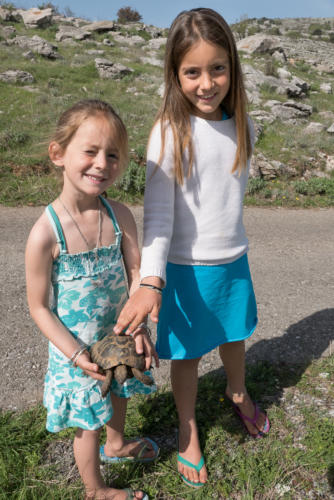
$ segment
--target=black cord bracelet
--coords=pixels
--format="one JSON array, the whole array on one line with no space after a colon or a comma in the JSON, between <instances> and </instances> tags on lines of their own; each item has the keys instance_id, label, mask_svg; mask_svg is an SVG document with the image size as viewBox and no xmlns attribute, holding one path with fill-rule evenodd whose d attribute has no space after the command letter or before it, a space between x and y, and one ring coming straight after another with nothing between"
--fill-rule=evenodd
<instances>
[{"instance_id":1,"label":"black cord bracelet","mask_svg":"<svg viewBox=\"0 0 334 500\"><path fill-rule=\"evenodd\" d=\"M148 288L153 290L160 294L162 294L162 288L158 287L154 285L144 283L140 283L139 287Z\"/></svg>"}]
</instances>

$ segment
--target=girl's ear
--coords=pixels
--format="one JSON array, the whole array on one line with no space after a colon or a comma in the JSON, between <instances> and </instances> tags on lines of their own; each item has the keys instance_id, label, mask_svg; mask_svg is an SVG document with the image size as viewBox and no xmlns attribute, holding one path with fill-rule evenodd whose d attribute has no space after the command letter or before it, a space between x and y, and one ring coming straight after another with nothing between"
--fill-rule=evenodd
<instances>
[{"instance_id":1,"label":"girl's ear","mask_svg":"<svg viewBox=\"0 0 334 500\"><path fill-rule=\"evenodd\" d=\"M57 142L53 141L52 141L49 146L48 150L50 159L56 166L61 167L63 166L63 157L64 153L61 147Z\"/></svg>"}]
</instances>

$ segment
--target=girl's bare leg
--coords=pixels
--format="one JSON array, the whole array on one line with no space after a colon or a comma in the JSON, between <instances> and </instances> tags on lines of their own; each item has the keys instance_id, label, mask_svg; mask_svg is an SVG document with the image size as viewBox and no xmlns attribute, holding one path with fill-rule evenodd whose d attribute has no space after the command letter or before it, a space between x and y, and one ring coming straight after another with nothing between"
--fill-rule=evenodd
<instances>
[{"instance_id":1,"label":"girl's bare leg","mask_svg":"<svg viewBox=\"0 0 334 500\"><path fill-rule=\"evenodd\" d=\"M226 395L236 404L237 404L241 412L248 417L253 418L255 414L255 410L254 405L247 392L245 385L245 341L239 341L224 344L219 346L219 352L227 377L227 382ZM265 416L261 411L260 413L255 428L250 422L245 421L246 426L251 433L256 434L259 430L263 430L265 423Z\"/></svg>"},{"instance_id":2,"label":"girl's bare leg","mask_svg":"<svg viewBox=\"0 0 334 500\"><path fill-rule=\"evenodd\" d=\"M78 429L74 439L74 454L77 466L85 487L87 498L104 499L124 500L128 497L126 491L122 490L118 490L107 487L100 473L99 446L99 436L100 430L90 430ZM134 493L134 499L143 499L143 492L138 491Z\"/></svg>"},{"instance_id":3,"label":"girl's bare leg","mask_svg":"<svg viewBox=\"0 0 334 500\"><path fill-rule=\"evenodd\" d=\"M200 358L188 360L173 360L171 364L171 379L174 397L179 417L179 434L178 439L179 453L182 457L195 465L199 463L201 456L201 452L195 415L195 407L197 394L198 378L198 366ZM178 471L182 474L189 480L195 482L207 482L207 473L205 464L199 472L178 462Z\"/></svg>"},{"instance_id":4,"label":"girl's bare leg","mask_svg":"<svg viewBox=\"0 0 334 500\"><path fill-rule=\"evenodd\" d=\"M104 447L104 451L106 455L111 457L115 456L120 457L136 456L143 447L143 443L136 440L124 440L124 430L128 399L119 397L111 393L111 398L113 410L113 416L106 425L107 437L106 443ZM154 451L149 441L145 441L148 449L143 453L142 457L154 457Z\"/></svg>"}]
</instances>

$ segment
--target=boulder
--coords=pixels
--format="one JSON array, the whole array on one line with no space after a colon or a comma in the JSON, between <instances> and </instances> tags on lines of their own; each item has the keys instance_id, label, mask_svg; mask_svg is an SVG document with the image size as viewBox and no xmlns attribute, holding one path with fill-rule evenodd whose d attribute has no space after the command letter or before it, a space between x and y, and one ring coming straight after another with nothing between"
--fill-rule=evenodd
<instances>
[{"instance_id":1,"label":"boulder","mask_svg":"<svg viewBox=\"0 0 334 500\"><path fill-rule=\"evenodd\" d=\"M24 49L31 50L33 52L41 55L48 58L53 59L57 58L57 54L55 51L57 47L37 35L36 35L31 38L27 36L17 36L11 41L15 44Z\"/></svg>"},{"instance_id":2,"label":"boulder","mask_svg":"<svg viewBox=\"0 0 334 500\"><path fill-rule=\"evenodd\" d=\"M114 63L108 59L96 58L95 63L98 73L101 78L112 79L119 79L133 72L134 70L123 65L119 63Z\"/></svg>"},{"instance_id":3,"label":"boulder","mask_svg":"<svg viewBox=\"0 0 334 500\"><path fill-rule=\"evenodd\" d=\"M294 77L289 83L286 88L286 92L289 97L301 97L305 96L310 89L311 88L310 84L309 84L301 79L296 77Z\"/></svg>"},{"instance_id":4,"label":"boulder","mask_svg":"<svg viewBox=\"0 0 334 500\"><path fill-rule=\"evenodd\" d=\"M320 133L325 130L325 126L321 123L317 122L310 122L308 126L305 128L304 132L307 134L316 134Z\"/></svg>"},{"instance_id":5,"label":"boulder","mask_svg":"<svg viewBox=\"0 0 334 500\"><path fill-rule=\"evenodd\" d=\"M327 130L326 129L327 133L334 134L334 123L332 123L332 124Z\"/></svg>"},{"instance_id":6,"label":"boulder","mask_svg":"<svg viewBox=\"0 0 334 500\"><path fill-rule=\"evenodd\" d=\"M330 94L332 94L332 87L331 83L322 83L320 86L320 90L325 93Z\"/></svg>"},{"instance_id":7,"label":"boulder","mask_svg":"<svg viewBox=\"0 0 334 500\"><path fill-rule=\"evenodd\" d=\"M19 82L24 83L32 83L34 80L34 76L29 73L25 71L17 70L7 70L7 71L0 73L0 81L7 83L15 83Z\"/></svg>"},{"instance_id":8,"label":"boulder","mask_svg":"<svg viewBox=\"0 0 334 500\"><path fill-rule=\"evenodd\" d=\"M17 11L15 9L14 11L9 9L4 8L0 6L0 20L7 22L19 21L20 19L20 17Z\"/></svg>"},{"instance_id":9,"label":"boulder","mask_svg":"<svg viewBox=\"0 0 334 500\"><path fill-rule=\"evenodd\" d=\"M167 38L160 37L162 38L154 38L150 40L149 41L147 45L149 49L152 49L157 50L161 47L166 44L167 40Z\"/></svg>"},{"instance_id":10,"label":"boulder","mask_svg":"<svg viewBox=\"0 0 334 500\"><path fill-rule=\"evenodd\" d=\"M164 65L164 64L162 60L155 57L140 57L141 62L145 63L143 64L148 64L159 67L163 67Z\"/></svg>"},{"instance_id":11,"label":"boulder","mask_svg":"<svg viewBox=\"0 0 334 500\"><path fill-rule=\"evenodd\" d=\"M267 53L272 54L276 52L284 52L283 48L281 47L281 43L279 38L262 34L256 34L242 39L237 42L237 49L251 54L262 54Z\"/></svg>"},{"instance_id":12,"label":"boulder","mask_svg":"<svg viewBox=\"0 0 334 500\"><path fill-rule=\"evenodd\" d=\"M18 12L21 16L26 27L30 28L43 27L50 25L52 22L53 10L50 8L40 10L40 9L36 8L32 8L28 10L19 9Z\"/></svg>"},{"instance_id":13,"label":"boulder","mask_svg":"<svg viewBox=\"0 0 334 500\"><path fill-rule=\"evenodd\" d=\"M60 26L58 32L57 32L55 37L57 41L61 42L67 39L82 40L87 38L91 36L91 32L86 30L83 28L77 28L73 26Z\"/></svg>"},{"instance_id":14,"label":"boulder","mask_svg":"<svg viewBox=\"0 0 334 500\"><path fill-rule=\"evenodd\" d=\"M284 121L287 120L291 120L301 118L306 118L311 115L313 110L312 106L301 103L298 103L294 101L289 101L282 103L275 101L268 101L263 105L270 107L272 112L274 116Z\"/></svg>"},{"instance_id":15,"label":"boulder","mask_svg":"<svg viewBox=\"0 0 334 500\"><path fill-rule=\"evenodd\" d=\"M102 32L114 31L117 29L117 25L112 21L98 21L88 24L87 23L84 27L86 31L93 32L104 33Z\"/></svg>"}]
</instances>

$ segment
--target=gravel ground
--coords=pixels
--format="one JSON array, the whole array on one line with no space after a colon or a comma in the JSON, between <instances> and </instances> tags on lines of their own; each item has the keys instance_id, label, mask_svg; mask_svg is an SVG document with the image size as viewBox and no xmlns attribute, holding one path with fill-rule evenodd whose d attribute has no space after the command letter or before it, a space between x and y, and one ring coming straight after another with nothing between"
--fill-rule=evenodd
<instances>
[{"instance_id":1,"label":"gravel ground","mask_svg":"<svg viewBox=\"0 0 334 500\"><path fill-rule=\"evenodd\" d=\"M334 260L334 209L300 210L247 208L245 212L245 223L250 241L249 257L259 309L259 324L253 336L247 340L247 359L249 363L264 359L274 362L301 363L334 353L334 282L333 278ZM3 354L0 384L0 408L13 410L25 408L42 400L43 380L47 362L47 342L30 319L26 303L24 272L24 247L30 228L42 211L42 207L11 208L0 206L0 274L1 278L0 303L1 326L0 345ZM202 374L219 369L221 365L217 352L213 351L204 357L199 367ZM168 362L162 361L160 369L154 372L158 385L168 381ZM141 235L142 207L132 207Z\"/></svg>"}]
</instances>

